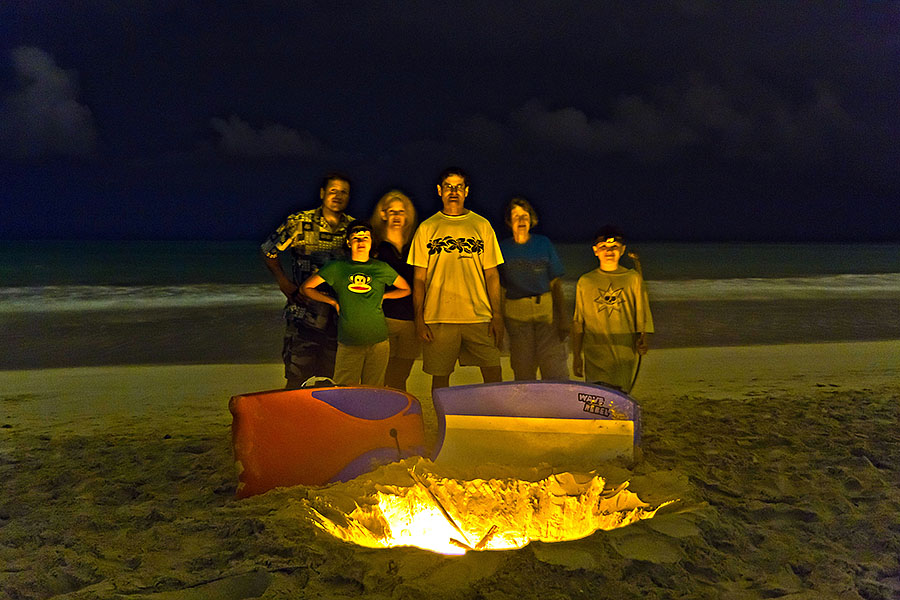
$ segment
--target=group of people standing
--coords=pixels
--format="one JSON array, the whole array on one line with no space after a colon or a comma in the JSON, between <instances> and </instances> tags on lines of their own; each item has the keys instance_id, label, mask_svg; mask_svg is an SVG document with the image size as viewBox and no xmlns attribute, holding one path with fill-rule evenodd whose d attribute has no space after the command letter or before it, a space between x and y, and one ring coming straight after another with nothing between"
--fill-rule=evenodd
<instances>
[{"instance_id":1,"label":"group of people standing","mask_svg":"<svg viewBox=\"0 0 900 600\"><path fill-rule=\"evenodd\" d=\"M529 201L517 196L508 203L504 215L513 237L499 242L489 221L464 206L469 193L469 178L459 167L445 170L436 181L442 209L417 226L417 213L407 194L392 189L379 200L369 221L355 220L346 213L351 183L345 175L331 173L322 178L320 207L290 215L261 246L265 261L287 299L284 313L287 326L282 350L288 389L299 388L312 377L331 377L340 385L383 385L404 390L414 361L421 355L423 370L432 376L432 389L448 386L456 364L479 366L485 383L501 381L500 350L505 332L509 334L510 361L516 380L550 379L569 380L565 340L572 330L574 375L630 391L636 357L647 351L647 335L654 329L641 273L618 265L625 248L622 232L608 225L599 232L591 246L601 265L578 281L574 319L566 313L561 281L563 266L550 239L531 231L539 219ZM292 273L285 273L278 257L283 251L290 251Z\"/></svg>"}]
</instances>

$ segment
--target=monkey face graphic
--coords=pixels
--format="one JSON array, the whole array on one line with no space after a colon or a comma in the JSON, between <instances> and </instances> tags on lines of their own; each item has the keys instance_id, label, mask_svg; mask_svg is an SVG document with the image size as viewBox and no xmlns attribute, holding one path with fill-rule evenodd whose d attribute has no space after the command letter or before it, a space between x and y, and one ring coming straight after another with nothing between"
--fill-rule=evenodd
<instances>
[{"instance_id":1,"label":"monkey face graphic","mask_svg":"<svg viewBox=\"0 0 900 600\"><path fill-rule=\"evenodd\" d=\"M357 293L366 293L372 289L370 284L371 280L371 277L362 273L357 273L349 276L348 290Z\"/></svg>"}]
</instances>

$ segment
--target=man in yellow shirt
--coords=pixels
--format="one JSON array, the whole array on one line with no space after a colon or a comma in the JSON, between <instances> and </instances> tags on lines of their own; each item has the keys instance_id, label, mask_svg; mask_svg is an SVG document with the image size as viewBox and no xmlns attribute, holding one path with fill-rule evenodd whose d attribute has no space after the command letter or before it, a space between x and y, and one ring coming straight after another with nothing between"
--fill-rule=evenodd
<instances>
[{"instance_id":1,"label":"man in yellow shirt","mask_svg":"<svg viewBox=\"0 0 900 600\"><path fill-rule=\"evenodd\" d=\"M503 335L498 266L503 260L495 233L487 220L463 206L469 191L467 175L460 168L451 168L444 171L438 180L437 189L442 201L442 210L423 222L414 234L408 260L415 270L413 293L417 333L423 341L423 370L432 375L432 389L447 387L458 358L461 366L476 365L480 367L485 382L498 382L502 380L499 349Z\"/></svg>"}]
</instances>

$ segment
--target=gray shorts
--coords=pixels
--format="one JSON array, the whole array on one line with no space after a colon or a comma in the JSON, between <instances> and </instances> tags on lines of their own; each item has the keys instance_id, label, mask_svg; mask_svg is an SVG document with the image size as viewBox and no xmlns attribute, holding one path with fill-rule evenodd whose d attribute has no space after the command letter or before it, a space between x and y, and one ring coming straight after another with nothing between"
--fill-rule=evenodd
<instances>
[{"instance_id":1,"label":"gray shorts","mask_svg":"<svg viewBox=\"0 0 900 600\"><path fill-rule=\"evenodd\" d=\"M510 363L516 380L535 380L539 368L542 380L569 380L568 362L568 353L564 344L560 339L556 327L552 322L540 321L522 321L506 318L505 322L510 348Z\"/></svg>"}]
</instances>

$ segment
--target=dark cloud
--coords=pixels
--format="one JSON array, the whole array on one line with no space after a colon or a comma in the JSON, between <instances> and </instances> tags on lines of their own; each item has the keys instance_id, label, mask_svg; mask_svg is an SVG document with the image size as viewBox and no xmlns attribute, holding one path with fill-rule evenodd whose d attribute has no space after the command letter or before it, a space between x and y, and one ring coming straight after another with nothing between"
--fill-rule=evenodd
<instances>
[{"instance_id":1,"label":"dark cloud","mask_svg":"<svg viewBox=\"0 0 900 600\"><path fill-rule=\"evenodd\" d=\"M615 101L612 117L608 119L591 117L583 110L573 107L551 110L546 108L538 101L531 101L512 113L510 120L520 134L565 150L573 150L592 155L625 154L644 160L661 160L667 158L677 149L696 143L698 137L688 126L638 96L629 95L620 97Z\"/></svg>"},{"instance_id":2,"label":"dark cloud","mask_svg":"<svg viewBox=\"0 0 900 600\"><path fill-rule=\"evenodd\" d=\"M19 87L4 98L0 114L0 151L13 158L26 159L57 155L83 157L90 157L95 153L97 145L97 132L91 110L79 101L79 93L76 72L61 69L50 54L36 47L21 46L11 51L12 63L19 80Z\"/></svg>"},{"instance_id":3,"label":"dark cloud","mask_svg":"<svg viewBox=\"0 0 900 600\"><path fill-rule=\"evenodd\" d=\"M301 132L279 124L270 124L257 129L237 116L233 114L227 121L219 118L211 118L211 125L220 136L218 146L226 155L255 158L298 157L317 157L324 154L324 145L310 133L306 131Z\"/></svg>"},{"instance_id":4,"label":"dark cloud","mask_svg":"<svg viewBox=\"0 0 900 600\"><path fill-rule=\"evenodd\" d=\"M493 120L481 115L463 120L451 127L448 137L457 143L481 150L547 147L561 151L597 157L623 155L644 162L660 162L670 160L686 150L700 152L726 160L782 161L787 160L816 165L833 158L835 152L878 134L854 117L845 109L839 96L826 84L817 85L807 99L795 105L772 90L757 88L752 102L748 102L742 91L709 82L704 77L694 74L685 81L657 91L654 96L622 95L612 100L606 116L575 106L549 109L537 98L512 111L504 120Z\"/></svg>"}]
</instances>

